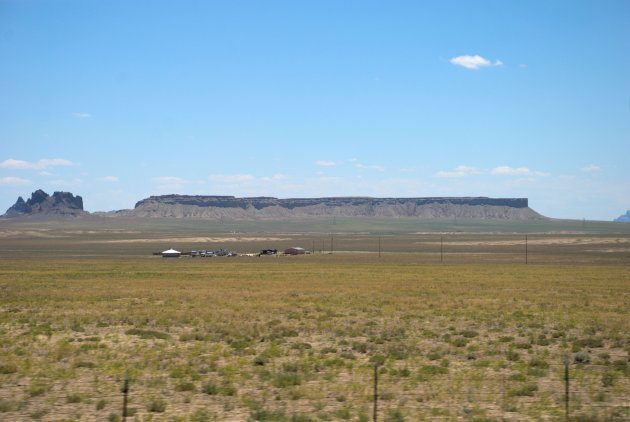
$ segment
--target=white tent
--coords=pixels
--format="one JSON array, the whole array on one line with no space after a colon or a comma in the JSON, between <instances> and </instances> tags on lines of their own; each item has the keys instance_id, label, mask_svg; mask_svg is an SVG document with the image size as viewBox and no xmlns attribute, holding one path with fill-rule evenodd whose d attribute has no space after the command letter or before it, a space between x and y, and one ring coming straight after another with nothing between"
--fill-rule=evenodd
<instances>
[{"instance_id":1,"label":"white tent","mask_svg":"<svg viewBox=\"0 0 630 422\"><path fill-rule=\"evenodd\" d=\"M170 249L162 252L162 257L165 258L175 257L179 257L181 256L181 252L173 249Z\"/></svg>"}]
</instances>

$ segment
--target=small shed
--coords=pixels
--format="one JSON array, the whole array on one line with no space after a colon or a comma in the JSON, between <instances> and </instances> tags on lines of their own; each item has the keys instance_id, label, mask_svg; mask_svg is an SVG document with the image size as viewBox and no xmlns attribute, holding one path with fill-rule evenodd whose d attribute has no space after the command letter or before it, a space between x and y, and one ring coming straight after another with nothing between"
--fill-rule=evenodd
<instances>
[{"instance_id":1,"label":"small shed","mask_svg":"<svg viewBox=\"0 0 630 422\"><path fill-rule=\"evenodd\" d=\"M165 258L177 258L181 256L181 252L173 249L170 249L162 252L162 257Z\"/></svg>"},{"instance_id":2,"label":"small shed","mask_svg":"<svg viewBox=\"0 0 630 422\"><path fill-rule=\"evenodd\" d=\"M306 252L304 248L298 247L292 247L284 250L284 254L287 255L298 255L305 254Z\"/></svg>"}]
</instances>

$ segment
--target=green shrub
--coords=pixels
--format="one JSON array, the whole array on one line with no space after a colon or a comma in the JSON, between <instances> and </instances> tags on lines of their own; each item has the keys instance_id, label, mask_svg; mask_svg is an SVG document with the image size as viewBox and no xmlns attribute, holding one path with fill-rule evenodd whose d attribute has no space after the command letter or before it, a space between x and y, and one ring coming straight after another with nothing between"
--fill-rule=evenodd
<instances>
[{"instance_id":1,"label":"green shrub","mask_svg":"<svg viewBox=\"0 0 630 422\"><path fill-rule=\"evenodd\" d=\"M579 352L575 354L574 358L574 362L580 364L586 364L590 363L591 359L590 355L588 353L584 352Z\"/></svg>"},{"instance_id":2,"label":"green shrub","mask_svg":"<svg viewBox=\"0 0 630 422\"><path fill-rule=\"evenodd\" d=\"M389 422L403 422L406 420L401 410L399 409L391 409L387 411L384 421Z\"/></svg>"},{"instance_id":3,"label":"green shrub","mask_svg":"<svg viewBox=\"0 0 630 422\"><path fill-rule=\"evenodd\" d=\"M179 382L175 387L175 391L179 392L194 391L195 391L195 387L194 383L190 382Z\"/></svg>"},{"instance_id":4,"label":"green shrub","mask_svg":"<svg viewBox=\"0 0 630 422\"><path fill-rule=\"evenodd\" d=\"M257 366L262 366L266 365L269 361L269 359L267 356L263 355L259 355L255 357L253 363Z\"/></svg>"},{"instance_id":5,"label":"green shrub","mask_svg":"<svg viewBox=\"0 0 630 422\"><path fill-rule=\"evenodd\" d=\"M533 358L529 361L528 366L533 368L548 369L549 365L544 359L540 358Z\"/></svg>"},{"instance_id":6,"label":"green shrub","mask_svg":"<svg viewBox=\"0 0 630 422\"><path fill-rule=\"evenodd\" d=\"M427 359L432 360L437 360L441 358L445 354L440 350L431 350L427 355Z\"/></svg>"},{"instance_id":7,"label":"green shrub","mask_svg":"<svg viewBox=\"0 0 630 422\"><path fill-rule=\"evenodd\" d=\"M614 385L615 381L615 375L612 371L608 370L603 373L601 378L602 384L605 387L610 387Z\"/></svg>"},{"instance_id":8,"label":"green shrub","mask_svg":"<svg viewBox=\"0 0 630 422\"><path fill-rule=\"evenodd\" d=\"M512 374L507 378L511 381L526 381L526 379L527 379L525 375L521 373L515 373L513 374Z\"/></svg>"},{"instance_id":9,"label":"green shrub","mask_svg":"<svg viewBox=\"0 0 630 422\"><path fill-rule=\"evenodd\" d=\"M370 357L370 362L378 365L382 365L385 363L386 359L387 358L383 355L374 355Z\"/></svg>"},{"instance_id":10,"label":"green shrub","mask_svg":"<svg viewBox=\"0 0 630 422\"><path fill-rule=\"evenodd\" d=\"M300 385L302 382L300 375L294 372L283 372L275 374L273 383L274 387L283 388L287 387Z\"/></svg>"},{"instance_id":11,"label":"green shrub","mask_svg":"<svg viewBox=\"0 0 630 422\"><path fill-rule=\"evenodd\" d=\"M234 387L231 383L227 382L225 382L220 385L218 389L218 393L224 396L232 396L236 395L237 391L236 387Z\"/></svg>"},{"instance_id":12,"label":"green shrub","mask_svg":"<svg viewBox=\"0 0 630 422\"><path fill-rule=\"evenodd\" d=\"M0 413L10 412L13 411L17 410L18 406L19 405L15 402L4 399L0 399Z\"/></svg>"},{"instance_id":13,"label":"green shrub","mask_svg":"<svg viewBox=\"0 0 630 422\"><path fill-rule=\"evenodd\" d=\"M159 399L154 399L150 401L151 402L147 405L147 409L149 412L158 413L163 413L166 409L167 404L164 400L157 398Z\"/></svg>"},{"instance_id":14,"label":"green shrub","mask_svg":"<svg viewBox=\"0 0 630 422\"><path fill-rule=\"evenodd\" d=\"M209 395L217 395L219 390L217 385L212 380L208 380L202 387L202 392Z\"/></svg>"},{"instance_id":15,"label":"green shrub","mask_svg":"<svg viewBox=\"0 0 630 422\"><path fill-rule=\"evenodd\" d=\"M42 384L37 384L37 383L29 386L28 393L30 397L35 397L43 395L48 389L48 387Z\"/></svg>"},{"instance_id":16,"label":"green shrub","mask_svg":"<svg viewBox=\"0 0 630 422\"><path fill-rule=\"evenodd\" d=\"M192 422L209 422L214 419L213 418L209 411L205 408L197 408L190 417L189 421Z\"/></svg>"},{"instance_id":17,"label":"green shrub","mask_svg":"<svg viewBox=\"0 0 630 422\"><path fill-rule=\"evenodd\" d=\"M446 367L434 365L423 365L418 371L418 375L417 377L419 381L427 381L434 377L438 375L447 374L448 370Z\"/></svg>"},{"instance_id":18,"label":"green shrub","mask_svg":"<svg viewBox=\"0 0 630 422\"><path fill-rule=\"evenodd\" d=\"M464 347L468 344L468 340L466 338L462 337L456 337L450 341L451 344L456 347Z\"/></svg>"},{"instance_id":19,"label":"green shrub","mask_svg":"<svg viewBox=\"0 0 630 422\"><path fill-rule=\"evenodd\" d=\"M591 338L579 339L574 342L574 345L580 348L599 348L604 347L603 339L599 337L589 337Z\"/></svg>"},{"instance_id":20,"label":"green shrub","mask_svg":"<svg viewBox=\"0 0 630 422\"><path fill-rule=\"evenodd\" d=\"M509 397L522 396L526 396L530 397L534 396L537 390L538 390L538 386L535 384L527 384L522 386L512 389L508 391L508 395Z\"/></svg>"},{"instance_id":21,"label":"green shrub","mask_svg":"<svg viewBox=\"0 0 630 422\"><path fill-rule=\"evenodd\" d=\"M368 351L368 344L365 342L353 342L352 346L352 350L353 350L360 353L367 353Z\"/></svg>"},{"instance_id":22,"label":"green shrub","mask_svg":"<svg viewBox=\"0 0 630 422\"><path fill-rule=\"evenodd\" d=\"M506 358L510 361L518 361L520 358L520 354L512 350L508 350L506 353Z\"/></svg>"},{"instance_id":23,"label":"green shrub","mask_svg":"<svg viewBox=\"0 0 630 422\"><path fill-rule=\"evenodd\" d=\"M171 338L169 334L157 331L151 330L147 330L134 328L126 331L125 334L130 335L134 335L139 337L143 339L166 339Z\"/></svg>"},{"instance_id":24,"label":"green shrub","mask_svg":"<svg viewBox=\"0 0 630 422\"><path fill-rule=\"evenodd\" d=\"M16 365L12 363L0 363L0 374L11 374L16 373L18 369Z\"/></svg>"},{"instance_id":25,"label":"green shrub","mask_svg":"<svg viewBox=\"0 0 630 422\"><path fill-rule=\"evenodd\" d=\"M66 398L67 403L80 403L82 400L81 396L77 394L73 394L69 396Z\"/></svg>"}]
</instances>

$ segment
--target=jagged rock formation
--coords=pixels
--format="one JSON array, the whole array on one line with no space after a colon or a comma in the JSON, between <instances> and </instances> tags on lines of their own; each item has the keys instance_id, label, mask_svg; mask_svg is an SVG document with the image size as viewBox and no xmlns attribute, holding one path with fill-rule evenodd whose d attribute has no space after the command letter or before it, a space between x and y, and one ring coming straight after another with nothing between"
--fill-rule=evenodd
<instances>
[{"instance_id":1,"label":"jagged rock formation","mask_svg":"<svg viewBox=\"0 0 630 422\"><path fill-rule=\"evenodd\" d=\"M207 196L166 195L152 196L138 202L133 210L115 211L114 216L217 219L225 218L246 220L328 216L353 217L390 217L443 218L524 220L545 218L528 207L528 200L524 198L488 198L484 197L450 198L443 197L431 198L379 198L361 197L299 198L281 199L270 197L261 197L239 198L231 196Z\"/></svg>"},{"instance_id":2,"label":"jagged rock formation","mask_svg":"<svg viewBox=\"0 0 630 422\"><path fill-rule=\"evenodd\" d=\"M69 192L54 192L52 196L40 189L32 193L31 197L27 202L20 196L12 207L11 206L2 217L10 218L23 216L36 215L75 216L79 216L87 214L83 209L83 202L81 196L75 196Z\"/></svg>"},{"instance_id":3,"label":"jagged rock formation","mask_svg":"<svg viewBox=\"0 0 630 422\"><path fill-rule=\"evenodd\" d=\"M616 222L630 222L630 210L628 210L625 214L613 220Z\"/></svg>"}]
</instances>

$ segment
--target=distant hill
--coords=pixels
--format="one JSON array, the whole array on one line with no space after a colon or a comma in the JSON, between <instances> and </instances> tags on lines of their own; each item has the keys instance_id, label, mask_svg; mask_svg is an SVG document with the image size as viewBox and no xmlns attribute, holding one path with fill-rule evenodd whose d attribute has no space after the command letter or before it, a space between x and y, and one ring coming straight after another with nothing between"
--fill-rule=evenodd
<instances>
[{"instance_id":1,"label":"distant hill","mask_svg":"<svg viewBox=\"0 0 630 422\"><path fill-rule=\"evenodd\" d=\"M14 205L10 207L2 217L7 218L11 218L34 215L55 216L80 216L88 214L83 209L83 201L81 196L75 196L71 193L67 192L54 192L52 196L40 189L32 193L31 198L26 201L20 196Z\"/></svg>"},{"instance_id":2,"label":"distant hill","mask_svg":"<svg viewBox=\"0 0 630 422\"><path fill-rule=\"evenodd\" d=\"M613 220L613 221L618 222L630 222L630 210L628 210L625 214Z\"/></svg>"},{"instance_id":3,"label":"distant hill","mask_svg":"<svg viewBox=\"0 0 630 422\"><path fill-rule=\"evenodd\" d=\"M411 217L432 219L439 218L527 220L546 218L529 208L527 198L447 197L409 198L334 197L324 198L297 198L281 199L269 197L200 196L177 195L150 196L138 202L133 210L125 210L98 214L113 217L145 217L178 218L262 220L327 216L352 217Z\"/></svg>"}]
</instances>

